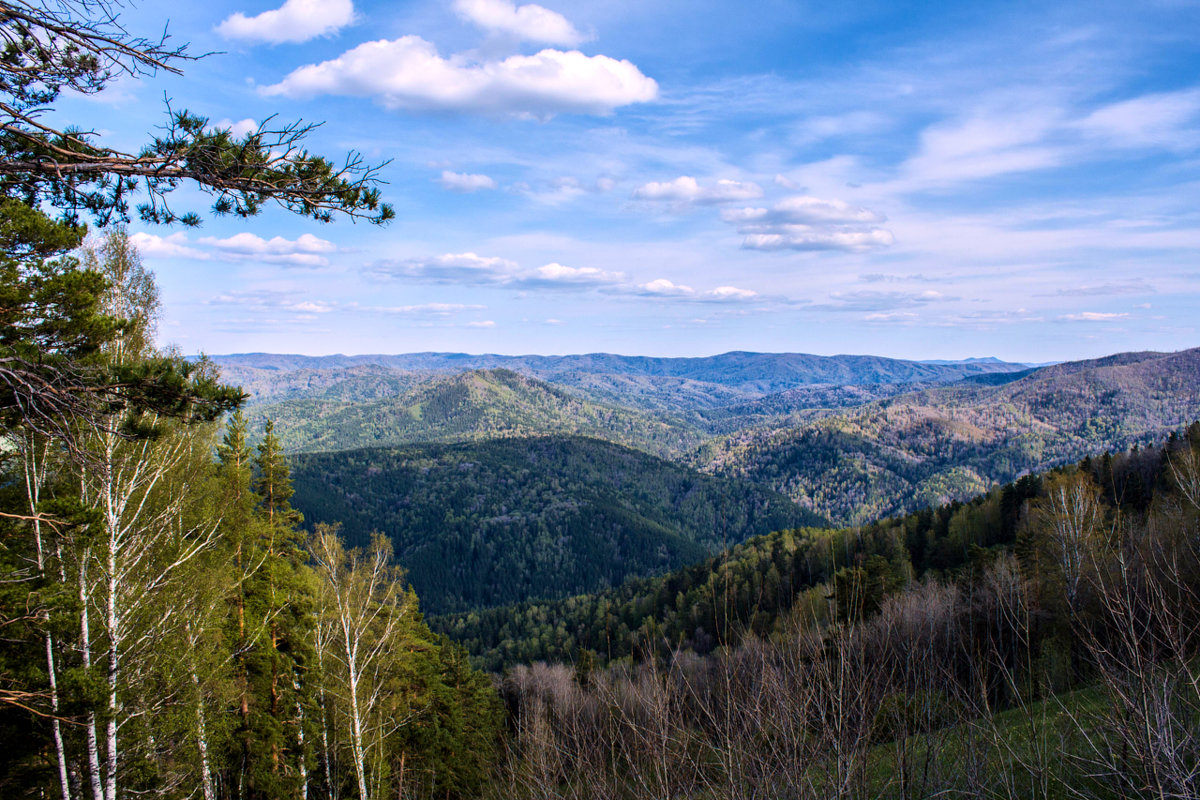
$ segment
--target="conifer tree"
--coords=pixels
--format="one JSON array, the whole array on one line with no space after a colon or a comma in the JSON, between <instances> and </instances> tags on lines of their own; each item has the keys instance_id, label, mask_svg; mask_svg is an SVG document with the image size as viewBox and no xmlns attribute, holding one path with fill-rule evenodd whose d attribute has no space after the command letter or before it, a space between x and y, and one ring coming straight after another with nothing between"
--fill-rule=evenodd
<instances>
[{"instance_id":1,"label":"conifer tree","mask_svg":"<svg viewBox=\"0 0 1200 800\"><path fill-rule=\"evenodd\" d=\"M289 503L293 491L289 470L272 423L268 422L252 464L257 521L250 526L255 539L243 543L244 564L250 564L238 610L245 617L239 624L245 652L240 665L244 671L243 720L239 733L243 755L241 780L246 798L296 797L302 794L307 774L307 756L303 751L302 710L307 701L304 677L312 648L312 591L303 548L302 517ZM231 460L240 459L245 446L238 441L245 431L235 431L224 451Z\"/></svg>"}]
</instances>

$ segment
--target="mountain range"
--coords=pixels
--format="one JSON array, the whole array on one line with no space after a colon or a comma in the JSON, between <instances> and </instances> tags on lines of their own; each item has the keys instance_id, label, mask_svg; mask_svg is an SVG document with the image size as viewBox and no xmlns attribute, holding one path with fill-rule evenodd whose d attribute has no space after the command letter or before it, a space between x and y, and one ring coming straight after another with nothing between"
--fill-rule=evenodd
<instances>
[{"instance_id":1,"label":"mountain range","mask_svg":"<svg viewBox=\"0 0 1200 800\"><path fill-rule=\"evenodd\" d=\"M439 613L568 596L686 565L750 536L799 525L862 525L886 516L977 496L997 484L1089 455L1153 441L1200 417L1200 348L1176 353L1123 353L1100 359L1035 366L984 359L938 363L856 356L732 353L694 360L601 355L507 356L424 353L392 356L298 356L255 354L214 357L225 378L252 394L246 411L255 430L269 417L294 461L298 504L310 521L342 521L348 540L362 543L376 527L391 536L426 607Z\"/></svg>"}]
</instances>

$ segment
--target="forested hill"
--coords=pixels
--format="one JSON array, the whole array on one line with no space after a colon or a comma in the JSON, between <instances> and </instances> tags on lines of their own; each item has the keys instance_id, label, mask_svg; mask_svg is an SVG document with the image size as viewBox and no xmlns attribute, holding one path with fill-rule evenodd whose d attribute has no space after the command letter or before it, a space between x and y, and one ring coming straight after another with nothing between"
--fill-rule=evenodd
<instances>
[{"instance_id":1,"label":"forested hill","mask_svg":"<svg viewBox=\"0 0 1200 800\"><path fill-rule=\"evenodd\" d=\"M358 378L363 366L412 375L454 374L479 370L507 369L567 387L601 399L620 397L623 404L647 408L701 408L749 399L805 385L945 384L973 375L1001 374L1026 369L1026 365L987 359L934 363L858 355L821 356L793 353L731 352L703 358L661 358L598 353L560 356L518 356L421 353L391 355L307 356L257 353L213 356L227 382L242 385L250 394L263 399L288 393L289 387L315 379L319 382Z\"/></svg>"},{"instance_id":2,"label":"forested hill","mask_svg":"<svg viewBox=\"0 0 1200 800\"><path fill-rule=\"evenodd\" d=\"M742 430L712 442L699 451L694 463L707 472L744 478L768 485L838 522L856 524L924 506L969 497L1022 474L1079 459L1084 455L1162 438L1167 431L1200 417L1200 348L1170 354L1131 353L1046 367L996 386L978 379L883 399L851 410L798 424L777 424Z\"/></svg>"},{"instance_id":3,"label":"forested hill","mask_svg":"<svg viewBox=\"0 0 1200 800\"><path fill-rule=\"evenodd\" d=\"M350 545L365 543L371 530L381 530L395 541L398 562L404 565L426 611L437 613L487 607L530 599L562 597L616 585L631 576L651 574L693 563L727 545L775 530L822 523L822 519L769 490L738 480L705 475L635 450L594 439L573 436L506 439L449 445L437 444L296 455L293 460L295 503L309 522L340 522Z\"/></svg>"},{"instance_id":4,"label":"forested hill","mask_svg":"<svg viewBox=\"0 0 1200 800\"><path fill-rule=\"evenodd\" d=\"M1080 501L1096 503L1092 531L1121 529L1157 507L1166 525L1176 525L1187 500L1178 496L1180 475L1195 499L1200 473L1200 423L1194 423L1183 436L1172 435L1165 444L1083 461L1049 473L1030 475L970 499L880 520L861 528L783 530L753 538L714 557L659 576L630 580L619 587L551 602L531 601L511 606L431 618L431 625L467 647L479 665L490 670L540 660L571 663L586 649L604 659L642 656L659 648L683 647L703 655L720 645L737 645L748 633L763 639L786 629L793 614L811 621L868 616L878 610L886 595L926 580L966 578L1005 552L1028 557L1044 534L1046 497L1054 487L1086 486Z\"/></svg>"},{"instance_id":5,"label":"forested hill","mask_svg":"<svg viewBox=\"0 0 1200 800\"><path fill-rule=\"evenodd\" d=\"M324 373L309 373L308 377L321 388L315 393L250 407L246 414L256 428L267 418L274 419L285 448L290 451L319 451L395 445L414 442L446 442L531 435L572 434L594 436L662 455L677 455L699 446L704 436L697 430L670 417L592 402L536 379L503 368L428 378L382 373L378 367L359 366L351 379L326 385Z\"/></svg>"}]
</instances>

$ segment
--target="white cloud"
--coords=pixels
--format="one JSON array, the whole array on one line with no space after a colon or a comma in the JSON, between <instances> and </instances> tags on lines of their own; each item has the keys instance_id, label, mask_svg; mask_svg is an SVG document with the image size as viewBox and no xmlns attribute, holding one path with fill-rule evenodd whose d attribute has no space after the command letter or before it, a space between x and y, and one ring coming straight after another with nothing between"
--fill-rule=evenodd
<instances>
[{"instance_id":1,"label":"white cloud","mask_svg":"<svg viewBox=\"0 0 1200 800\"><path fill-rule=\"evenodd\" d=\"M574 268L557 263L549 263L538 268L531 273L515 277L512 281L513 285L524 288L571 288L592 287L618 284L626 279L622 273L610 272L591 267Z\"/></svg>"},{"instance_id":2,"label":"white cloud","mask_svg":"<svg viewBox=\"0 0 1200 800\"><path fill-rule=\"evenodd\" d=\"M209 237L201 238L198 243L214 248L226 257L238 260L250 260L306 267L320 267L328 264L325 254L336 252L337 246L329 241L321 239L311 234L304 234L293 241L277 236L268 240L251 233L244 232L224 239Z\"/></svg>"},{"instance_id":3,"label":"white cloud","mask_svg":"<svg viewBox=\"0 0 1200 800\"><path fill-rule=\"evenodd\" d=\"M287 0L280 8L264 12L250 18L240 12L233 14L217 26L216 31L225 38L268 43L297 43L334 33L354 21L354 10L352 0Z\"/></svg>"},{"instance_id":4,"label":"white cloud","mask_svg":"<svg viewBox=\"0 0 1200 800\"><path fill-rule=\"evenodd\" d=\"M872 312L881 317L887 313L897 309L920 307L931 303L957 300L958 298L948 297L940 292L933 290L918 292L909 292L893 291L887 292L860 290L849 292L835 292L830 295L831 305L827 306L830 310L845 311L861 311Z\"/></svg>"},{"instance_id":5,"label":"white cloud","mask_svg":"<svg viewBox=\"0 0 1200 800\"><path fill-rule=\"evenodd\" d=\"M502 258L480 256L473 252L445 254L423 259L409 259L401 261L381 261L368 266L375 274L386 277L406 277L436 283L460 283L478 285L506 283L511 273L519 267L516 263Z\"/></svg>"},{"instance_id":6,"label":"white cloud","mask_svg":"<svg viewBox=\"0 0 1200 800\"><path fill-rule=\"evenodd\" d=\"M721 286L706 293L706 296L715 300L728 301L750 300L758 297L758 293L754 291L731 286Z\"/></svg>"},{"instance_id":7,"label":"white cloud","mask_svg":"<svg viewBox=\"0 0 1200 800\"><path fill-rule=\"evenodd\" d=\"M1100 138L1117 147L1185 147L1200 144L1196 131L1196 121L1200 113L1200 89L1189 89L1180 91L1146 95L1106 106L1095 111L1080 122L1080 128L1088 135Z\"/></svg>"},{"instance_id":8,"label":"white cloud","mask_svg":"<svg viewBox=\"0 0 1200 800\"><path fill-rule=\"evenodd\" d=\"M856 232L835 231L831 232L797 230L784 234L750 234L743 239L743 247L747 249L771 251L776 250L818 251L827 250L838 250L860 252L892 245L895 237L888 231L883 229L875 229L870 231Z\"/></svg>"},{"instance_id":9,"label":"white cloud","mask_svg":"<svg viewBox=\"0 0 1200 800\"><path fill-rule=\"evenodd\" d=\"M492 328L496 326L495 320L483 320L481 321L472 321L465 324L469 327L488 328Z\"/></svg>"},{"instance_id":10,"label":"white cloud","mask_svg":"<svg viewBox=\"0 0 1200 800\"><path fill-rule=\"evenodd\" d=\"M463 311L487 309L485 305L471 304L433 302L429 303L411 305L380 307L367 307L366 310L384 314L404 316L424 316L447 317Z\"/></svg>"},{"instance_id":11,"label":"white cloud","mask_svg":"<svg viewBox=\"0 0 1200 800\"><path fill-rule=\"evenodd\" d=\"M186 233L178 232L164 237L143 232L131 234L130 239L136 249L145 258L185 258L199 260L206 260L211 256L189 245Z\"/></svg>"},{"instance_id":12,"label":"white cloud","mask_svg":"<svg viewBox=\"0 0 1200 800\"><path fill-rule=\"evenodd\" d=\"M210 124L210 128L214 130L228 130L234 139L240 139L251 133L257 132L259 125L254 119L248 118L238 121L234 121L228 118L226 118Z\"/></svg>"},{"instance_id":13,"label":"white cloud","mask_svg":"<svg viewBox=\"0 0 1200 800\"><path fill-rule=\"evenodd\" d=\"M657 279L636 287L646 294L660 296L691 296L695 295L695 290L691 287L686 285L676 284L669 280L665 279Z\"/></svg>"},{"instance_id":14,"label":"white cloud","mask_svg":"<svg viewBox=\"0 0 1200 800\"><path fill-rule=\"evenodd\" d=\"M441 58L433 44L412 34L395 40L381 40L364 43L335 59L298 68L279 83L259 90L267 96L309 97L325 94L373 97L389 109L442 110L502 113L544 117L559 113L606 114L623 105L654 100L658 93L657 84L630 62L601 55L587 56L580 52L546 49L534 55L514 55L500 61L472 63L462 58Z\"/></svg>"},{"instance_id":15,"label":"white cloud","mask_svg":"<svg viewBox=\"0 0 1200 800\"><path fill-rule=\"evenodd\" d=\"M865 208L850 205L838 199L826 200L810 196L796 196L782 200L771 209L757 208L731 209L724 212L722 216L726 221L737 224L744 229L757 225L768 226L783 224L816 225L852 225L883 222L885 218Z\"/></svg>"},{"instance_id":16,"label":"white cloud","mask_svg":"<svg viewBox=\"0 0 1200 800\"><path fill-rule=\"evenodd\" d=\"M560 14L535 4L517 6L507 0L456 0L453 6L459 15L487 30L512 35L522 40L567 46L576 46L586 38L576 30L567 19Z\"/></svg>"},{"instance_id":17,"label":"white cloud","mask_svg":"<svg viewBox=\"0 0 1200 800\"><path fill-rule=\"evenodd\" d=\"M780 201L771 208L752 208L728 209L721 214L725 221L736 226L739 233L744 235L743 248L758 250L792 250L807 251L836 250L860 252L894 244L894 236L889 230L874 226L886 218L868 209L851 205L839 199L823 199L811 196L794 196Z\"/></svg>"},{"instance_id":18,"label":"white cloud","mask_svg":"<svg viewBox=\"0 0 1200 800\"><path fill-rule=\"evenodd\" d=\"M480 256L472 252L457 254L447 254L428 258L378 262L367 267L368 271L383 277L406 278L428 283L526 290L585 292L597 291L609 296L669 298L678 301L713 303L734 303L761 300L761 295L751 290L727 285L704 291L662 278L643 283L635 283L624 273L592 267L574 267L552 262L533 269L527 269L508 259ZM441 306L436 303L422 306L404 306L397 308L376 310L393 313L411 313L438 308L459 310L468 306Z\"/></svg>"},{"instance_id":19,"label":"white cloud","mask_svg":"<svg viewBox=\"0 0 1200 800\"><path fill-rule=\"evenodd\" d=\"M1062 147L1046 144L1046 139L1062 124L1061 113L1057 109L1047 108L1029 111L1006 109L978 113L970 117L936 124L925 129L921 136L921 148L918 154L904 164L902 170L910 184L909 188L951 184L1019 172L1024 172L1058 166L1068 157Z\"/></svg>"},{"instance_id":20,"label":"white cloud","mask_svg":"<svg viewBox=\"0 0 1200 800\"><path fill-rule=\"evenodd\" d=\"M300 301L291 306L292 309L300 312L315 313L327 313L333 310L333 307L327 303L316 301Z\"/></svg>"},{"instance_id":21,"label":"white cloud","mask_svg":"<svg viewBox=\"0 0 1200 800\"><path fill-rule=\"evenodd\" d=\"M268 240L251 233L243 232L227 238L203 237L192 243L184 232L178 232L164 237L143 232L131 234L131 241L142 255L149 258L186 258L207 261L215 256L223 260L239 261L248 260L304 267L319 267L328 265L326 255L338 251L334 243L305 233L293 241L277 236Z\"/></svg>"},{"instance_id":22,"label":"white cloud","mask_svg":"<svg viewBox=\"0 0 1200 800\"><path fill-rule=\"evenodd\" d=\"M1059 319L1064 321L1083 322L1104 322L1127 318L1131 316L1127 313L1105 312L1098 312L1086 311L1073 314L1060 315Z\"/></svg>"},{"instance_id":23,"label":"white cloud","mask_svg":"<svg viewBox=\"0 0 1200 800\"><path fill-rule=\"evenodd\" d=\"M300 292L275 290L250 290L223 293L206 302L209 304L243 306L261 311L270 309L290 311L303 315L309 315L329 313L335 310L335 304L324 301L297 298Z\"/></svg>"},{"instance_id":24,"label":"white cloud","mask_svg":"<svg viewBox=\"0 0 1200 800\"><path fill-rule=\"evenodd\" d=\"M755 183L721 179L709 186L702 186L694 177L682 176L668 182L651 182L634 189L633 198L655 201L665 201L683 204L717 204L726 202L751 200L762 196L763 192L761 187Z\"/></svg>"},{"instance_id":25,"label":"white cloud","mask_svg":"<svg viewBox=\"0 0 1200 800\"><path fill-rule=\"evenodd\" d=\"M457 173L449 171L443 171L438 182L445 188L452 191L471 193L480 190L496 188L496 181L486 174L477 174Z\"/></svg>"}]
</instances>

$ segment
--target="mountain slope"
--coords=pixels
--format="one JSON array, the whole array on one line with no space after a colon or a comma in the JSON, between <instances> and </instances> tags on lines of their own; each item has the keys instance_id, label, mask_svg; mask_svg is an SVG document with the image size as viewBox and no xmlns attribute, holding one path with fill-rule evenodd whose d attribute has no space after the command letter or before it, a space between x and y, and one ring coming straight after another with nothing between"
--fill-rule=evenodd
<instances>
[{"instance_id":1,"label":"mountain slope","mask_svg":"<svg viewBox=\"0 0 1200 800\"><path fill-rule=\"evenodd\" d=\"M377 399L347 400L365 381L359 378L354 384L336 384L315 395L295 397L278 402L251 406L247 413L253 427L266 418L274 418L285 448L290 452L347 449L418 442L446 442L545 434L577 434L594 436L660 454L678 454L701 444L702 433L676 420L627 409L590 402L544 382L502 368L431 378ZM365 380L374 381L373 372Z\"/></svg>"},{"instance_id":2,"label":"mountain slope","mask_svg":"<svg viewBox=\"0 0 1200 800\"><path fill-rule=\"evenodd\" d=\"M418 353L393 355L309 356L267 354L237 354L212 357L229 381L241 385L253 394L270 394L271 387L287 383L289 374L320 375L322 380L334 380L340 371L353 380L353 370L368 366L424 376L503 368L569 388L595 400L647 409L701 409L747 400L801 386L829 386L949 383L971 375L1002 374L1027 367L990 359L935 363L855 355L820 356L795 353L731 352L704 358L656 358L599 353L561 356L506 356L490 354Z\"/></svg>"},{"instance_id":3,"label":"mountain slope","mask_svg":"<svg viewBox=\"0 0 1200 800\"><path fill-rule=\"evenodd\" d=\"M937 576L971 580L976 570L1002 552L1012 552L1021 537L1030 537L1038 524L1029 504L1044 500L1055 474L1030 475L971 499L877 520L860 528L782 530L747 540L705 560L662 575L631 579L614 588L555 601L532 601L465 614L453 614L430 618L430 626L466 646L481 666L492 671L540 660L570 664L584 648L606 659L645 655L665 642L703 654L720 645L736 645L748 633L763 639L786 629L790 611L797 608L807 620L824 618L846 596L847 578L871 576L858 599L863 613L878 607L884 593ZM1132 518L1154 507L1156 499L1172 495L1172 463L1183 463L1190 448L1200 457L1200 423L1156 446L1087 461L1065 471L1088 475L1098 488L1097 501Z\"/></svg>"},{"instance_id":4,"label":"mountain slope","mask_svg":"<svg viewBox=\"0 0 1200 800\"><path fill-rule=\"evenodd\" d=\"M618 584L629 576L650 574L695 562L723 545L774 530L821 523L820 519L772 491L740 481L705 475L628 448L582 437L543 437L445 445L436 444L299 455L293 458L294 501L309 523L341 521L349 543L361 545L376 528L391 537L426 610L435 613L485 607L539 597L560 597Z\"/></svg>"},{"instance_id":5,"label":"mountain slope","mask_svg":"<svg viewBox=\"0 0 1200 800\"><path fill-rule=\"evenodd\" d=\"M741 477L768 485L840 523L853 524L931 504L974 495L994 483L1100 451L1158 438L1166 431L1200 417L1200 348L1171 354L1131 353L1046 367L1001 385L988 385L977 380L897 396L793 427L769 427L740 431L703 446L693 462L709 473Z\"/></svg>"}]
</instances>

